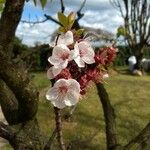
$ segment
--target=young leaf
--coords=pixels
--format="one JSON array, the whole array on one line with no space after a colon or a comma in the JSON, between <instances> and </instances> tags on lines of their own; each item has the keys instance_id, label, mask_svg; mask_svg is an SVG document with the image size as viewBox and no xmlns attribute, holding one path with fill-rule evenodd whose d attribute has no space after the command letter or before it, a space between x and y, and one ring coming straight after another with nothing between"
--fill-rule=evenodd
<instances>
[{"instance_id":1,"label":"young leaf","mask_svg":"<svg viewBox=\"0 0 150 150\"><path fill-rule=\"evenodd\" d=\"M40 0L42 8L44 9L45 6L47 2L47 0Z\"/></svg>"},{"instance_id":2,"label":"young leaf","mask_svg":"<svg viewBox=\"0 0 150 150\"><path fill-rule=\"evenodd\" d=\"M125 27L121 26L117 29L117 36L120 37L118 36L122 36L126 37L127 35L127 31Z\"/></svg>"},{"instance_id":3,"label":"young leaf","mask_svg":"<svg viewBox=\"0 0 150 150\"><path fill-rule=\"evenodd\" d=\"M63 13L59 12L58 13L58 18L60 23L65 27L68 25L68 19L67 18Z\"/></svg>"},{"instance_id":4,"label":"young leaf","mask_svg":"<svg viewBox=\"0 0 150 150\"><path fill-rule=\"evenodd\" d=\"M70 22L75 21L76 15L74 12L71 12L68 16L68 18Z\"/></svg>"},{"instance_id":5,"label":"young leaf","mask_svg":"<svg viewBox=\"0 0 150 150\"><path fill-rule=\"evenodd\" d=\"M71 12L68 16L68 25L70 29L73 25L75 20L76 14L73 12Z\"/></svg>"},{"instance_id":6,"label":"young leaf","mask_svg":"<svg viewBox=\"0 0 150 150\"><path fill-rule=\"evenodd\" d=\"M61 33L64 33L65 31L64 27L59 27L58 31Z\"/></svg>"},{"instance_id":7,"label":"young leaf","mask_svg":"<svg viewBox=\"0 0 150 150\"><path fill-rule=\"evenodd\" d=\"M80 29L75 32L79 35L83 34L84 30L85 29Z\"/></svg>"}]
</instances>

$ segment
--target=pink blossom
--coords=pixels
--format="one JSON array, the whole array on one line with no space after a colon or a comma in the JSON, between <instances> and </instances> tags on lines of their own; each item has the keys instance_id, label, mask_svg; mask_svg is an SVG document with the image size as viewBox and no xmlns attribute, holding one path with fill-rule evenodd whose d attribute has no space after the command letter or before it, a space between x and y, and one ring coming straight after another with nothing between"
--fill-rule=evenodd
<instances>
[{"instance_id":1,"label":"pink blossom","mask_svg":"<svg viewBox=\"0 0 150 150\"><path fill-rule=\"evenodd\" d=\"M62 44L55 46L52 53L52 56L48 58L48 61L53 65L51 69L52 71L52 73L54 77L58 75L61 71L63 69L67 67L69 61L72 60L71 56L71 52L67 46Z\"/></svg>"},{"instance_id":2,"label":"pink blossom","mask_svg":"<svg viewBox=\"0 0 150 150\"><path fill-rule=\"evenodd\" d=\"M85 63L90 64L94 63L95 62L94 58L95 54L93 49L90 44L86 41L82 41L78 43L77 41L74 47L74 59L78 66L81 67L85 67Z\"/></svg>"},{"instance_id":3,"label":"pink blossom","mask_svg":"<svg viewBox=\"0 0 150 150\"><path fill-rule=\"evenodd\" d=\"M61 109L65 107L66 106L71 106L77 104L78 100L79 102L80 90L80 85L76 80L72 79L67 79L69 80L64 79L60 79L56 82L55 82L54 86L48 90L48 91L46 95L47 100L50 100L52 104L56 107Z\"/></svg>"}]
</instances>

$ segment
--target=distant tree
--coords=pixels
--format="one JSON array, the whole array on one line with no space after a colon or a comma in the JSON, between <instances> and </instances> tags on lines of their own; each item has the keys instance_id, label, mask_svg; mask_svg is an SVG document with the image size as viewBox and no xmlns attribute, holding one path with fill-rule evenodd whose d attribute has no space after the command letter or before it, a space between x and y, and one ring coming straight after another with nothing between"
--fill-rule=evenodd
<instances>
[{"instance_id":1,"label":"distant tree","mask_svg":"<svg viewBox=\"0 0 150 150\"><path fill-rule=\"evenodd\" d=\"M137 60L136 69L140 69L141 67L141 61L143 57L144 49L146 46L150 45L150 1L148 0L111 0L112 4L118 8L124 21L124 25L118 28L118 36L121 35L123 35L124 36L127 43L131 50L133 55L135 55Z\"/></svg>"}]
</instances>

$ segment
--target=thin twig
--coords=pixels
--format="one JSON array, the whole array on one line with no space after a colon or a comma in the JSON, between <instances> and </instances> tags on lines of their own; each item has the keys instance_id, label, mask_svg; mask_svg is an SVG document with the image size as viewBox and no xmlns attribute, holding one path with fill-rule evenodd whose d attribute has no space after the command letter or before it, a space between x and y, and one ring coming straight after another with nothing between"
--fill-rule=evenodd
<instances>
[{"instance_id":1,"label":"thin twig","mask_svg":"<svg viewBox=\"0 0 150 150\"><path fill-rule=\"evenodd\" d=\"M64 1L63 0L60 0L61 4L61 11L63 14L65 10Z\"/></svg>"},{"instance_id":2,"label":"thin twig","mask_svg":"<svg viewBox=\"0 0 150 150\"><path fill-rule=\"evenodd\" d=\"M55 117L56 126L57 134L57 139L61 150L65 150L65 146L63 138L62 127L62 122L60 113L60 109L56 107L54 107Z\"/></svg>"}]
</instances>

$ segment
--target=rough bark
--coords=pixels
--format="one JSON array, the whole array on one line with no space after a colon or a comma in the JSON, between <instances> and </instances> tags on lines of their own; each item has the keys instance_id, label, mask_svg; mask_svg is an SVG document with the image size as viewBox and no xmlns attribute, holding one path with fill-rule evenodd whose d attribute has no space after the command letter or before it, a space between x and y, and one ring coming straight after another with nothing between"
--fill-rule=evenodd
<instances>
[{"instance_id":1,"label":"rough bark","mask_svg":"<svg viewBox=\"0 0 150 150\"><path fill-rule=\"evenodd\" d=\"M25 123L21 124L16 127L11 127L1 122L0 123L0 136L7 140L14 149L15 150L43 150L43 146L42 139L40 139L40 134L39 129L36 123L35 124L36 119L29 121Z\"/></svg>"},{"instance_id":2,"label":"rough bark","mask_svg":"<svg viewBox=\"0 0 150 150\"><path fill-rule=\"evenodd\" d=\"M148 123L146 127L133 139L125 146L124 145L124 150L134 150L132 149L140 150L144 150L144 149L148 144L150 147L150 123Z\"/></svg>"},{"instance_id":3,"label":"rough bark","mask_svg":"<svg viewBox=\"0 0 150 150\"><path fill-rule=\"evenodd\" d=\"M25 71L23 72L16 67L12 62L10 62L8 58L0 51L0 76L2 79L13 92L18 101L18 113L19 113L18 117L19 122L17 123L27 121L31 119L35 116L36 113L38 108L38 93L36 89L30 84L27 73Z\"/></svg>"},{"instance_id":4,"label":"rough bark","mask_svg":"<svg viewBox=\"0 0 150 150\"><path fill-rule=\"evenodd\" d=\"M9 50L11 46L11 42L15 34L15 32L21 17L24 5L25 0L7 0L5 4L5 7L2 14L0 21L0 44L3 48L4 51L10 54Z\"/></svg>"},{"instance_id":5,"label":"rough bark","mask_svg":"<svg viewBox=\"0 0 150 150\"><path fill-rule=\"evenodd\" d=\"M9 124L14 124L18 123L18 103L16 98L13 93L8 87L2 79L0 79L0 102L3 114L4 114L5 118Z\"/></svg>"},{"instance_id":6,"label":"rough bark","mask_svg":"<svg viewBox=\"0 0 150 150\"><path fill-rule=\"evenodd\" d=\"M97 83L96 85L99 97L100 97L100 100L102 104L105 120L106 130L106 136L107 140L106 138L107 144L107 150L112 150L117 148L118 147L119 147L117 136L116 128L115 115L114 109L111 104L109 98L108 94L102 83Z\"/></svg>"},{"instance_id":7,"label":"rough bark","mask_svg":"<svg viewBox=\"0 0 150 150\"><path fill-rule=\"evenodd\" d=\"M35 119L35 117L38 107L38 94L37 90L33 87L29 81L28 74L24 68L20 68L16 65L15 65L11 59L11 48L13 39L15 35L15 32L21 17L25 0L6 0L5 7L2 14L0 21L0 65L0 103L2 107L2 110L7 121L8 121L9 125L5 125L4 123L0 122L0 136L4 138L9 141L10 145L16 150L42 150L42 143L40 137L41 137L39 128ZM17 124L12 128L9 124Z\"/></svg>"}]
</instances>

